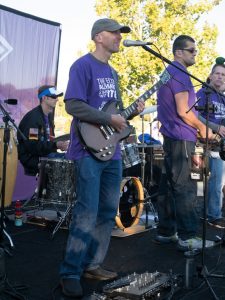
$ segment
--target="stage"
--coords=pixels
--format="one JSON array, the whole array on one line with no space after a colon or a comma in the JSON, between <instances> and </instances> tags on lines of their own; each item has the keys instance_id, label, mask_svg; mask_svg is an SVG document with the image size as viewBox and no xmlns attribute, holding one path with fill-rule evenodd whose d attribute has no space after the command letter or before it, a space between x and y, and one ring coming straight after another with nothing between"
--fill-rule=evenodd
<instances>
[{"instance_id":1,"label":"stage","mask_svg":"<svg viewBox=\"0 0 225 300\"><path fill-rule=\"evenodd\" d=\"M58 272L59 266L63 257L68 233L69 230L61 228L57 231L52 240L52 232L56 224L53 220L45 219L45 222L37 221L37 224L24 223L20 228L14 225L13 217L8 210L9 219L6 223L6 231L10 236L14 244L15 248L9 251L12 255L5 254L5 267L7 275L7 281L13 286L23 285L26 289L18 291L25 296L27 300L48 300L52 299L61 300L70 298L62 296L60 288L58 286L59 281ZM123 278L134 273L141 274L146 272L154 274L156 272L173 275L175 284L172 298L163 298L163 299L198 300L214 299L201 275L202 267L202 254L195 255L190 264L183 252L177 251L176 244L160 245L154 242L154 237L156 233L156 226L149 226L148 230L143 230L136 234L134 230L130 230L130 234L120 237L117 235L112 236L109 250L103 266L119 273L119 279ZM208 271L212 271L216 274L225 274L225 260L224 231L207 226L207 237L218 241L218 237L222 238L222 244L218 243L214 248L205 250L204 260ZM82 299L112 299L110 298L104 298L103 288L110 282L99 282L82 278L82 285L86 296ZM219 299L225 299L225 278L213 278L207 277L214 291ZM5 288L0 294L0 300L17 299L23 298L14 298L5 293ZM198 209L200 214L203 200L202 197L198 197ZM187 268L193 267L193 276L187 277ZM138 227L145 225L145 218L141 218ZM4 234L4 242L5 246L9 246L8 240ZM173 288L169 285L168 289L162 291L167 294ZM202 229L202 224L200 224L199 232L201 235ZM121 296L113 299L126 299ZM142 299L132 297L127 299ZM114 233L119 230L115 227Z\"/></svg>"}]
</instances>

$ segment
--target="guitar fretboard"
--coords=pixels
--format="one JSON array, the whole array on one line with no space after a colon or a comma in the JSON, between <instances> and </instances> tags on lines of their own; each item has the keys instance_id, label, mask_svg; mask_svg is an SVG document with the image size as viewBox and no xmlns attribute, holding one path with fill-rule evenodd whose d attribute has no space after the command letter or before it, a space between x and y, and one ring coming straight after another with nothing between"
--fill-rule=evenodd
<instances>
[{"instance_id":1,"label":"guitar fretboard","mask_svg":"<svg viewBox=\"0 0 225 300\"><path fill-rule=\"evenodd\" d=\"M143 100L146 101L150 96L156 92L163 83L161 80L154 85L147 91L142 95L134 102L129 106L121 113L124 118L127 119L135 112L137 107L137 103L139 100Z\"/></svg>"}]
</instances>

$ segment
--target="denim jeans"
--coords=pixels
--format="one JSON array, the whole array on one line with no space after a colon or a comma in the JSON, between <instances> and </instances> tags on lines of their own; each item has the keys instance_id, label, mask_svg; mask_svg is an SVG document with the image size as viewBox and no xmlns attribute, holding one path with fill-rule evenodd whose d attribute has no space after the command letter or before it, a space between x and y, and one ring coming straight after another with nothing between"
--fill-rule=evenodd
<instances>
[{"instance_id":1,"label":"denim jeans","mask_svg":"<svg viewBox=\"0 0 225 300\"><path fill-rule=\"evenodd\" d=\"M209 166L210 174L208 184L208 213L207 211L208 220L211 221L222 217L222 211L221 213L223 198L223 194L222 190L223 186L225 183L225 163L222 159L218 158L209 157Z\"/></svg>"},{"instance_id":2,"label":"denim jeans","mask_svg":"<svg viewBox=\"0 0 225 300\"><path fill-rule=\"evenodd\" d=\"M158 234L166 236L170 236L178 232L178 236L183 240L185 240L196 236L198 225L198 218L195 209L195 204L197 193L197 182L191 179L190 175L191 171L191 154L195 149L195 143L188 141L174 140L164 136L164 142L163 146L164 150L164 169L162 172L161 180L159 188L159 195L157 201L158 214L159 218Z\"/></svg>"},{"instance_id":3,"label":"denim jeans","mask_svg":"<svg viewBox=\"0 0 225 300\"><path fill-rule=\"evenodd\" d=\"M61 265L60 274L61 278L75 278L79 279L84 270L97 268L103 261L107 252L110 240L112 229L115 223L115 218L119 204L120 194L120 186L122 178L122 164L121 160L112 160L105 162L98 161L91 157L85 157L75 162L77 169L76 183L77 195L72 217L66 251L64 260Z\"/></svg>"}]
</instances>

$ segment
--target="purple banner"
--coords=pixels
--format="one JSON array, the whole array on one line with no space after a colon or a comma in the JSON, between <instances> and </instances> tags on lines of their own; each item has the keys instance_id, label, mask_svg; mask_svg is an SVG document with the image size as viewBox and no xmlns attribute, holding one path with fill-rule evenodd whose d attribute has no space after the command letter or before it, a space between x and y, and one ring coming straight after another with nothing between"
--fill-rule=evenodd
<instances>
[{"instance_id":1,"label":"purple banner","mask_svg":"<svg viewBox=\"0 0 225 300\"><path fill-rule=\"evenodd\" d=\"M34 107L38 105L39 101L37 97L37 91L40 86L46 84L56 84L59 52L60 39L61 33L60 24L32 16L0 5L0 99L1 103L15 121L17 125L23 116ZM15 188L13 199L26 199L31 193L28 185L24 191L23 185L19 185L19 181L24 182L22 177L20 167L20 175L17 174L16 190ZM18 105L4 104L4 99L18 99ZM4 123L2 120L2 115L0 110L0 127L4 129ZM3 144L0 140L0 152L3 148Z\"/></svg>"}]
</instances>

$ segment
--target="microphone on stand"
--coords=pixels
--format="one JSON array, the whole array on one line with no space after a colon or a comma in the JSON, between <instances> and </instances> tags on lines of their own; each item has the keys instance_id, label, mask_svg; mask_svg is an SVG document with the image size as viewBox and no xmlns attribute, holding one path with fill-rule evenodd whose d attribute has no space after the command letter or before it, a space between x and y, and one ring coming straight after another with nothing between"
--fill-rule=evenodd
<instances>
[{"instance_id":1,"label":"microphone on stand","mask_svg":"<svg viewBox=\"0 0 225 300\"><path fill-rule=\"evenodd\" d=\"M17 99L8 99L4 100L4 103L11 105L17 105Z\"/></svg>"},{"instance_id":2,"label":"microphone on stand","mask_svg":"<svg viewBox=\"0 0 225 300\"><path fill-rule=\"evenodd\" d=\"M124 39L123 44L125 47L136 46L140 46L151 45L154 43L148 42L147 42L136 40L137 41L129 40L125 40Z\"/></svg>"}]
</instances>

